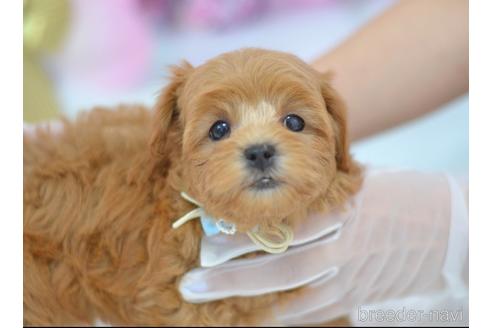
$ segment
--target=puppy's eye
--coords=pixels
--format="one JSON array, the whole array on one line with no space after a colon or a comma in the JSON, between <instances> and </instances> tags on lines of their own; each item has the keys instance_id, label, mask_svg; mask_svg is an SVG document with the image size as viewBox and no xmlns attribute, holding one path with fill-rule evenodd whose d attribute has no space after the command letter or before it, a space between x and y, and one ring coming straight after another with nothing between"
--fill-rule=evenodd
<instances>
[{"instance_id":1,"label":"puppy's eye","mask_svg":"<svg viewBox=\"0 0 492 328\"><path fill-rule=\"evenodd\" d=\"M288 129L293 131L296 132L302 131L304 128L304 120L300 117L294 114L288 114L284 119L284 124Z\"/></svg>"},{"instance_id":2,"label":"puppy's eye","mask_svg":"<svg viewBox=\"0 0 492 328\"><path fill-rule=\"evenodd\" d=\"M229 123L225 122L226 121L219 120L212 125L209 131L209 138L215 141L222 139L230 133L230 128Z\"/></svg>"}]
</instances>

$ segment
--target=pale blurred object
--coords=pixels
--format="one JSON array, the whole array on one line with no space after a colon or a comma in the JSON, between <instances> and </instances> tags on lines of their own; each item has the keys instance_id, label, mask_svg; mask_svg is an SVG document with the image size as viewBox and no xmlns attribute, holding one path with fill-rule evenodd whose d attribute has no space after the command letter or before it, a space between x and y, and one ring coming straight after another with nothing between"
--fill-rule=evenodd
<instances>
[{"instance_id":1,"label":"pale blurred object","mask_svg":"<svg viewBox=\"0 0 492 328\"><path fill-rule=\"evenodd\" d=\"M294 11L336 4L337 0L238 0L234 1L224 0L191 0L183 3L181 10L180 18L181 22L184 26L196 29L224 29L239 25L266 15L291 10L296 10Z\"/></svg>"},{"instance_id":2,"label":"pale blurred object","mask_svg":"<svg viewBox=\"0 0 492 328\"><path fill-rule=\"evenodd\" d=\"M23 4L23 93L23 111L24 121L35 122L57 117L59 112L59 106L51 80L42 64L42 57L57 50L66 33L69 24L70 12L68 3L64 1L54 0L35 1L25 0Z\"/></svg>"},{"instance_id":3,"label":"pale blurred object","mask_svg":"<svg viewBox=\"0 0 492 328\"><path fill-rule=\"evenodd\" d=\"M146 16L139 0L114 0L96 1L74 0L70 2L73 7L73 14L72 27L62 51L52 60L52 64L59 74L63 76L64 83L72 83L88 90L111 92L129 89L142 83L149 68L151 61L153 46L152 26Z\"/></svg>"}]
</instances>

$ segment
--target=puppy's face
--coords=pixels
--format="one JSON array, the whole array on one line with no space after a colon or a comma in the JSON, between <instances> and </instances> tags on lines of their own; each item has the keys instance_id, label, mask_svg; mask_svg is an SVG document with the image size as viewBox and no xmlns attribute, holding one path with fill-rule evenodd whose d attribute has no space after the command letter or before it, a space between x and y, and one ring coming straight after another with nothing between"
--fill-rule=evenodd
<instances>
[{"instance_id":1,"label":"puppy's face","mask_svg":"<svg viewBox=\"0 0 492 328\"><path fill-rule=\"evenodd\" d=\"M321 76L296 57L278 52L251 49L225 54L194 69L189 65L175 69L174 80L160 98L157 105L158 117L156 131L153 138L153 145L166 153L166 146L180 149L183 189L203 204L209 215L236 223L239 230L247 230L258 224L276 223L308 206L328 189L339 173L347 171L350 159L346 149L344 109L335 93ZM180 136L171 141L171 131Z\"/></svg>"}]
</instances>

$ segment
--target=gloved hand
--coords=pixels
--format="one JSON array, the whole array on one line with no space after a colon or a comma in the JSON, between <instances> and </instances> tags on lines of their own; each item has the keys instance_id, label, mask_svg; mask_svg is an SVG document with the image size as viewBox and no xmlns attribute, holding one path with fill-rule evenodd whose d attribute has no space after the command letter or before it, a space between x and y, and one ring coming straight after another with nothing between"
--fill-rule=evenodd
<instances>
[{"instance_id":1,"label":"gloved hand","mask_svg":"<svg viewBox=\"0 0 492 328\"><path fill-rule=\"evenodd\" d=\"M306 286L306 291L287 303L278 305L274 310L273 323L288 324L304 324L325 322L347 314L360 305L453 288L467 291L462 272L467 271L468 239L468 219L466 199L456 180L445 175L404 171L368 171L362 189L347 205L346 210L310 216L295 232L294 242L284 254L267 254L251 259L230 259L258 249L245 235L237 234L232 236L218 235L203 238L201 252L201 267L188 272L181 281L180 292L188 302L203 302L234 296L252 296Z\"/></svg>"}]
</instances>

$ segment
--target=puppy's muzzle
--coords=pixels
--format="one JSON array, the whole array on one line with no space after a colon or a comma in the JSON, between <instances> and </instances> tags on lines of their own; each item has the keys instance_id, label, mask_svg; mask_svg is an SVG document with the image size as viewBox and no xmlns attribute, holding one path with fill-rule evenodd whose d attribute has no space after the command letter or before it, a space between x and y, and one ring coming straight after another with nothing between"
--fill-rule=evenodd
<instances>
[{"instance_id":1,"label":"puppy's muzzle","mask_svg":"<svg viewBox=\"0 0 492 328\"><path fill-rule=\"evenodd\" d=\"M244 156L249 167L253 169L258 170L263 172L270 168L275 164L275 160L276 150L274 146L270 144L257 144L249 147L244 151Z\"/></svg>"}]
</instances>

